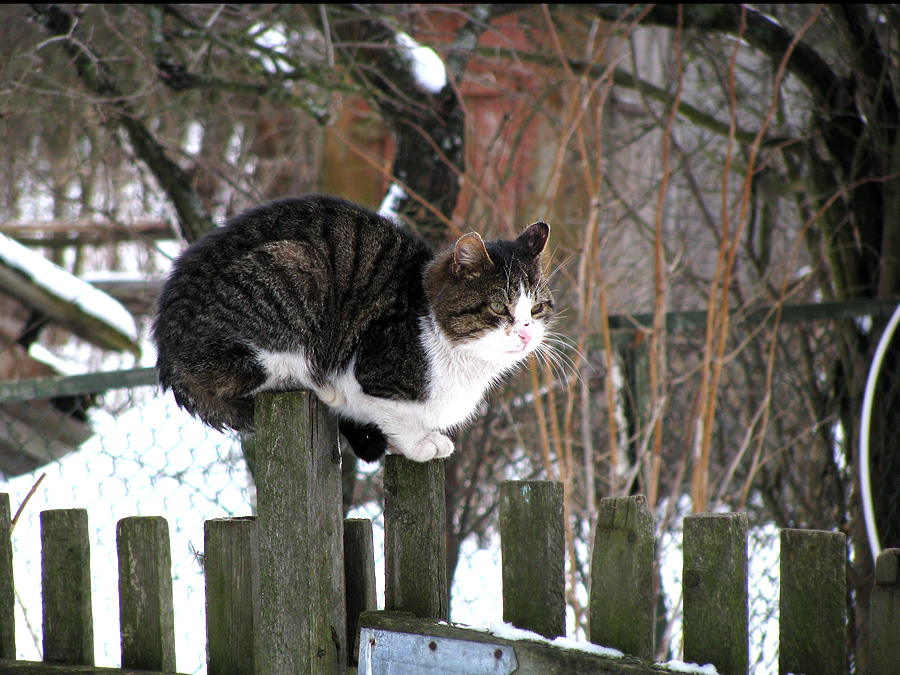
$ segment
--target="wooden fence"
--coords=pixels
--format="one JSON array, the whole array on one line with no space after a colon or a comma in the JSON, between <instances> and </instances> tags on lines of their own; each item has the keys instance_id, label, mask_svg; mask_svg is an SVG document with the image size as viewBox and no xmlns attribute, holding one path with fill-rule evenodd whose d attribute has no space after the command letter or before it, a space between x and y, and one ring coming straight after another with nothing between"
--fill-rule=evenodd
<instances>
[{"instance_id":1,"label":"wooden fence","mask_svg":"<svg viewBox=\"0 0 900 675\"><path fill-rule=\"evenodd\" d=\"M313 397L302 393L261 396L257 405L257 517L218 519L205 522L204 558L209 675L285 675L354 672L359 658L359 673L417 675L421 673L614 674L640 675L670 671L652 663L655 603L653 595L655 542L652 516L642 496L601 500L592 559L590 621L592 642L620 650L629 656L616 658L549 642L565 632L564 528L561 483L515 480L501 484L500 507L504 621L548 639L514 640L450 624L446 566L443 467L441 461L420 464L389 455L384 463L386 610L375 611L374 555L370 520L342 520L340 466L335 425ZM85 509L42 512L43 663L16 661L9 495L0 495L0 673L38 675L175 671L173 594L167 521L159 517L126 517L117 524L122 669L94 667L89 541ZM684 519L683 624L684 660L713 665L724 675L748 672L747 521L745 514L700 514ZM781 534L779 673L846 674L846 545L843 534L785 529ZM896 675L900 670L900 549L890 549L878 556L870 616L871 657L868 675Z\"/></svg>"}]
</instances>

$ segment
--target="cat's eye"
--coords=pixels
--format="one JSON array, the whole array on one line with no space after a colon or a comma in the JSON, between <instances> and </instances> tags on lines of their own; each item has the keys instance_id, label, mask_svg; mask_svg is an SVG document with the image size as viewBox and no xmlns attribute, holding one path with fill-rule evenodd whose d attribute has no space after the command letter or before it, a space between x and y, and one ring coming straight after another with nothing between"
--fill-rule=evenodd
<instances>
[{"instance_id":1,"label":"cat's eye","mask_svg":"<svg viewBox=\"0 0 900 675\"><path fill-rule=\"evenodd\" d=\"M506 305L503 303L498 301L494 301L488 304L491 311L499 315L502 315L506 313Z\"/></svg>"},{"instance_id":2,"label":"cat's eye","mask_svg":"<svg viewBox=\"0 0 900 675\"><path fill-rule=\"evenodd\" d=\"M544 312L545 307L544 303L537 303L532 307L531 312L532 316L536 316Z\"/></svg>"}]
</instances>

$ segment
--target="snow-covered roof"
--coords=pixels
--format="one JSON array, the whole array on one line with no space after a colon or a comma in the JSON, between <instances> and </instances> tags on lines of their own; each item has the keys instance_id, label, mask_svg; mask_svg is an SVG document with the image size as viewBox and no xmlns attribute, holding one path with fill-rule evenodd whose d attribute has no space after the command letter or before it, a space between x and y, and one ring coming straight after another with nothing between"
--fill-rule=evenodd
<instances>
[{"instance_id":1,"label":"snow-covered roof","mask_svg":"<svg viewBox=\"0 0 900 675\"><path fill-rule=\"evenodd\" d=\"M0 234L0 264L21 274L52 297L75 306L82 314L95 319L125 339L131 344L128 348L134 351L138 337L137 329L133 318L126 308L115 299L5 235ZM16 295L10 284L5 284L1 289Z\"/></svg>"}]
</instances>

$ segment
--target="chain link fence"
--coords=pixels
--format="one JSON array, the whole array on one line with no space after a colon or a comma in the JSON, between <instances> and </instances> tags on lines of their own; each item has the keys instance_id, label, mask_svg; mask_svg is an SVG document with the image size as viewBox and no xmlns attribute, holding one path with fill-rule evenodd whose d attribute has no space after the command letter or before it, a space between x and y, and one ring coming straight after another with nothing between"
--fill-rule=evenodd
<instances>
[{"instance_id":1,"label":"chain link fence","mask_svg":"<svg viewBox=\"0 0 900 675\"><path fill-rule=\"evenodd\" d=\"M169 522L172 549L179 672L205 671L204 587L202 570L203 520L253 513L254 490L237 435L217 433L189 416L155 386L152 368L105 374L102 387L92 388L85 378L63 378L39 390L13 383L0 390L0 435L6 478L0 491L9 492L14 509L23 502L40 474L47 474L22 513L13 533L19 659L40 660L40 510L59 508L86 508L92 530L93 600L97 665L118 665L119 653L115 522L129 515L163 515ZM862 388L839 367L848 339L867 339L878 331L869 319L817 318L782 325L775 332L737 323L722 375L711 474L717 504L748 511L751 526L749 542L751 673L777 673L779 529L788 526L846 531L852 541L848 555L851 566L865 554L855 542L858 500L851 473L858 421L855 394ZM462 535L451 594L451 619L471 625L484 625L502 617L499 543L494 515L485 510L473 532ZM657 643L674 659L680 654L681 590L681 524L691 505L682 495L674 504L662 498L657 517L664 522L659 543L660 573L665 630L659 630ZM669 392L667 458L677 458L686 450L684 420L694 402L703 331L671 331L667 345ZM381 464L356 465L355 501L347 516L373 519L378 590L383 594ZM899 507L886 477L900 474L891 442L900 437L900 429L880 430L872 493L877 515L896 528ZM467 475L487 495L501 479L542 477L540 459L511 453L503 476ZM873 416L896 425L897 368L880 378L879 408ZM667 459L661 480L670 495L686 494L687 478ZM590 528L576 525L576 554L583 569L590 560ZM871 580L851 574L851 595L854 603L865 604ZM582 639L585 633L570 609L569 631ZM503 398L494 408L511 409L518 399ZM897 545L888 527L881 545ZM587 589L578 588L577 595L586 603ZM597 450L598 473L604 454Z\"/></svg>"}]
</instances>

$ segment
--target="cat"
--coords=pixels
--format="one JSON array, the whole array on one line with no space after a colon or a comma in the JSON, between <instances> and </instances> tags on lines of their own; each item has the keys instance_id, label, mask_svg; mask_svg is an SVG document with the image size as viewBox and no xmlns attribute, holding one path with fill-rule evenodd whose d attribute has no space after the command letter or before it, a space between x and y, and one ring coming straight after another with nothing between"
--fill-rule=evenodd
<instances>
[{"instance_id":1,"label":"cat","mask_svg":"<svg viewBox=\"0 0 900 675\"><path fill-rule=\"evenodd\" d=\"M159 298L152 333L156 345L158 377L163 390L171 389L178 404L216 429L254 430L254 394L263 391L312 390L339 419L339 429L361 460L376 461L388 450L419 462L449 456L455 447L448 436L471 417L488 389L543 345L553 316L553 299L542 270L550 226L541 221L530 225L514 240L483 241L477 233L466 234L437 256L415 233L374 212L333 196L309 195L267 203L244 212L187 248L175 261Z\"/></svg>"}]
</instances>

